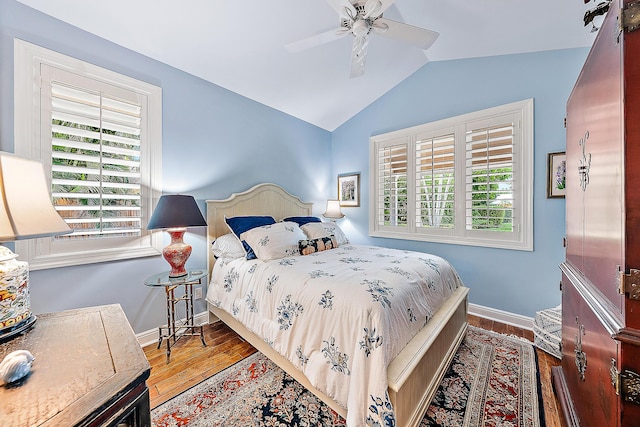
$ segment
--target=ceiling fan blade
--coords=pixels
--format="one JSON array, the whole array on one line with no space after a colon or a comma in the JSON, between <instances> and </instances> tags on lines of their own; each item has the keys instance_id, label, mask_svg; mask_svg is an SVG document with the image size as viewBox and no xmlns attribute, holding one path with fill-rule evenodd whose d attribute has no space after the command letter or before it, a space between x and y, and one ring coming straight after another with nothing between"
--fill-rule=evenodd
<instances>
[{"instance_id":1,"label":"ceiling fan blade","mask_svg":"<svg viewBox=\"0 0 640 427\"><path fill-rule=\"evenodd\" d=\"M363 75L364 73L368 43L368 34L360 37L355 37L352 47L352 54L351 65L350 78L358 77Z\"/></svg>"},{"instance_id":2,"label":"ceiling fan blade","mask_svg":"<svg viewBox=\"0 0 640 427\"><path fill-rule=\"evenodd\" d=\"M394 0L368 0L365 4L365 19L371 17L378 17L396 1Z\"/></svg>"},{"instance_id":3,"label":"ceiling fan blade","mask_svg":"<svg viewBox=\"0 0 640 427\"><path fill-rule=\"evenodd\" d=\"M347 28L339 27L334 29L285 45L285 49L291 53L296 53L311 48L327 43L337 40L349 34L350 34Z\"/></svg>"},{"instance_id":4,"label":"ceiling fan blade","mask_svg":"<svg viewBox=\"0 0 640 427\"><path fill-rule=\"evenodd\" d=\"M356 10L352 4L349 0L325 0L336 12L340 17L349 17L345 12L345 8L352 12L352 16L356 16Z\"/></svg>"},{"instance_id":5,"label":"ceiling fan blade","mask_svg":"<svg viewBox=\"0 0 640 427\"><path fill-rule=\"evenodd\" d=\"M372 29L379 33L381 32L385 32L389 29L388 24L384 23L382 19L377 19L371 24Z\"/></svg>"},{"instance_id":6,"label":"ceiling fan blade","mask_svg":"<svg viewBox=\"0 0 640 427\"><path fill-rule=\"evenodd\" d=\"M424 50L428 49L435 41L438 37L440 33L393 20L382 18L375 20L381 24L385 24L389 27L386 31L374 32L378 35L392 39L405 42L419 47Z\"/></svg>"}]
</instances>

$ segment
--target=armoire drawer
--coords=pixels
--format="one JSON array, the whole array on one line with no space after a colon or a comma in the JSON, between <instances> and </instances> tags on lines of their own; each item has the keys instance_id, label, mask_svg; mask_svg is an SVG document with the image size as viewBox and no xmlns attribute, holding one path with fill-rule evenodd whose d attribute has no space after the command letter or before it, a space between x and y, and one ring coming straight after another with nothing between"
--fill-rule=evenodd
<instances>
[{"instance_id":1,"label":"armoire drawer","mask_svg":"<svg viewBox=\"0 0 640 427\"><path fill-rule=\"evenodd\" d=\"M578 419L580 427L602 427L619 425L620 410L618 397L612 379L612 362L618 365L619 342L615 340L600 320L601 316L592 308L593 302L598 296L589 293L589 288L583 283L575 283L563 273L562 282L563 287L562 344L563 353L562 364L562 372L570 395L570 399Z\"/></svg>"}]
</instances>

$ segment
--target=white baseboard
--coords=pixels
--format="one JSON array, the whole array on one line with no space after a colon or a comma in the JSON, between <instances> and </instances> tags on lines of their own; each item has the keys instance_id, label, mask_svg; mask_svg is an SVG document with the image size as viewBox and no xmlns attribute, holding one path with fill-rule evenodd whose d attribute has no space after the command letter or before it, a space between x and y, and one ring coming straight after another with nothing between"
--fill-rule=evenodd
<instances>
[{"instance_id":1,"label":"white baseboard","mask_svg":"<svg viewBox=\"0 0 640 427\"><path fill-rule=\"evenodd\" d=\"M158 328L156 328L143 332L136 334L136 337L139 343L142 347L153 344L157 344L158 340ZM208 323L209 319L208 312L205 311L194 315L194 321L195 325L203 325ZM185 321L182 318L181 321Z\"/></svg>"},{"instance_id":2,"label":"white baseboard","mask_svg":"<svg viewBox=\"0 0 640 427\"><path fill-rule=\"evenodd\" d=\"M468 313L477 316L485 318L502 323L522 328L522 329L531 330L533 329L533 318L492 308L470 303L468 309Z\"/></svg>"}]
</instances>

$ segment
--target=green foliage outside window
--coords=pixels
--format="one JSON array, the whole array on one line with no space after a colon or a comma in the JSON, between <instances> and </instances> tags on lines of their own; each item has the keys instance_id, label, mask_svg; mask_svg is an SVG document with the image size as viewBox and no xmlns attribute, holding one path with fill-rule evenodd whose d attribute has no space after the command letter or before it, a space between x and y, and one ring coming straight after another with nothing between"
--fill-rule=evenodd
<instances>
[{"instance_id":1,"label":"green foliage outside window","mask_svg":"<svg viewBox=\"0 0 640 427\"><path fill-rule=\"evenodd\" d=\"M495 168L473 172L471 224L470 228L476 230L513 231L511 194L512 168ZM419 217L416 224L420 227L453 228L455 220L454 209L454 173L442 173L437 175L424 177L420 182L419 205ZM384 225L407 225L408 196L407 191L407 175L399 175L385 179L384 194ZM509 197L501 200L501 194Z\"/></svg>"},{"instance_id":2,"label":"green foliage outside window","mask_svg":"<svg viewBox=\"0 0 640 427\"><path fill-rule=\"evenodd\" d=\"M407 180L405 175L397 175L390 178L385 179L384 190L384 225L406 226L408 224L408 220L407 216L408 212Z\"/></svg>"},{"instance_id":3,"label":"green foliage outside window","mask_svg":"<svg viewBox=\"0 0 640 427\"><path fill-rule=\"evenodd\" d=\"M69 225L76 230L131 229L132 225L139 228L139 223L132 224L131 218L139 217L140 197L139 178L123 175L139 174L139 168L109 162L110 159L138 162L139 156L118 153L109 153L103 146L126 150L131 149L130 145L73 134L83 134L108 135L130 139L134 139L139 137L121 132L53 119L51 124L60 131L52 131L52 149L53 153L52 166L73 167L78 171L62 170L52 171L52 179L65 182L52 184L52 193L66 194L68 196L54 197L54 205L60 207L78 206L83 208L75 209L59 209L61 216L67 219L77 219L122 218L122 221L111 221L107 223L100 221L74 222ZM102 161L95 162L85 159L72 158L75 155L88 156ZM65 144L65 141L73 141L81 144ZM117 232L110 237L118 237ZM105 172L118 172L115 174L109 174ZM121 195L123 197L107 197ZM76 133L71 129L80 130ZM127 210L131 206L134 210Z\"/></svg>"},{"instance_id":4,"label":"green foliage outside window","mask_svg":"<svg viewBox=\"0 0 640 427\"><path fill-rule=\"evenodd\" d=\"M512 206L510 200L500 201L499 195L511 195L512 168L496 168L487 170L474 171L472 182L472 229L481 229L497 231L513 231L512 222Z\"/></svg>"},{"instance_id":5,"label":"green foliage outside window","mask_svg":"<svg viewBox=\"0 0 640 427\"><path fill-rule=\"evenodd\" d=\"M451 171L432 175L428 175L419 181L419 213L417 223L418 227L450 228L454 228L454 175Z\"/></svg>"}]
</instances>

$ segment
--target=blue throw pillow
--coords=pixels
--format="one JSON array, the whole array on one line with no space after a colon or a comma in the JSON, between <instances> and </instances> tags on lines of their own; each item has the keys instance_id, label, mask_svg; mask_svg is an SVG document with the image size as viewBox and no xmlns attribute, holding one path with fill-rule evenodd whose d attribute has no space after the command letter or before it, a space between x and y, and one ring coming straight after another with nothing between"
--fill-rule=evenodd
<instances>
[{"instance_id":1,"label":"blue throw pillow","mask_svg":"<svg viewBox=\"0 0 640 427\"><path fill-rule=\"evenodd\" d=\"M251 229L262 226L276 223L275 219L270 216L238 216L234 217L225 217L225 221L230 229L242 243L247 254L246 259L256 259L256 256L252 248L244 241L239 238L241 234Z\"/></svg>"},{"instance_id":2,"label":"blue throw pillow","mask_svg":"<svg viewBox=\"0 0 640 427\"><path fill-rule=\"evenodd\" d=\"M313 222L321 222L321 219L317 217L311 216L296 216L292 217L285 218L281 221L288 221L297 223L300 227L308 223Z\"/></svg>"}]
</instances>

